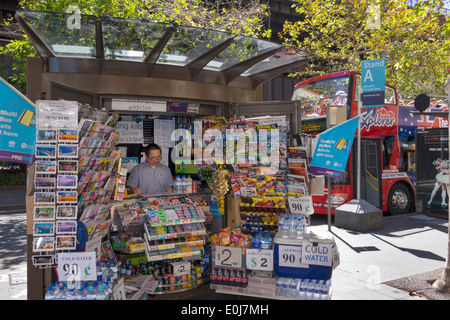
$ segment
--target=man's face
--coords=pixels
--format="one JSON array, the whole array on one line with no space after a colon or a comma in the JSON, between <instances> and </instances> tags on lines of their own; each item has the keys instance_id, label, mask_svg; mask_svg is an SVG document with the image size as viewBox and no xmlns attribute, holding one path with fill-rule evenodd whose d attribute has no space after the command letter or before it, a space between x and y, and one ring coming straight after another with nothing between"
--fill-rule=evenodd
<instances>
[{"instance_id":1,"label":"man's face","mask_svg":"<svg viewBox=\"0 0 450 320\"><path fill-rule=\"evenodd\" d=\"M160 150L150 150L149 154L147 155L146 156L146 160L148 164L152 166L156 166L159 162L161 159L161 154Z\"/></svg>"}]
</instances>

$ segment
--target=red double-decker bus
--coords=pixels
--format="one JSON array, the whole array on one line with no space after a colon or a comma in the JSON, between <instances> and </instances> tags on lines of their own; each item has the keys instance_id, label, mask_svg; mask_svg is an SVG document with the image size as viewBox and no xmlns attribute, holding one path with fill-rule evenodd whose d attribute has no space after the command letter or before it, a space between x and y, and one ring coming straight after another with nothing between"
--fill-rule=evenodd
<instances>
[{"instance_id":1,"label":"red double-decker bus","mask_svg":"<svg viewBox=\"0 0 450 320\"><path fill-rule=\"evenodd\" d=\"M437 128L448 127L448 119L442 117L419 115L413 105L400 105L396 87L386 84L385 91L385 105L380 107L361 107L361 180L360 197L386 212L393 214L400 214L409 212L414 208L415 198L415 131L427 128ZM304 138L309 147L314 148L314 136L327 129L330 124L343 122L358 115L358 104L359 96L358 91L361 81L359 73L351 71L343 71L317 77L300 82L295 87L292 99L301 101L302 117L302 131ZM346 168L343 180L331 179L331 211L334 215L334 209L351 200L357 196L356 186L357 182L356 143L354 143ZM315 213L322 214L328 214L328 206L327 201L328 189L323 196L313 196ZM444 109L430 109L429 111L444 111Z\"/></svg>"}]
</instances>

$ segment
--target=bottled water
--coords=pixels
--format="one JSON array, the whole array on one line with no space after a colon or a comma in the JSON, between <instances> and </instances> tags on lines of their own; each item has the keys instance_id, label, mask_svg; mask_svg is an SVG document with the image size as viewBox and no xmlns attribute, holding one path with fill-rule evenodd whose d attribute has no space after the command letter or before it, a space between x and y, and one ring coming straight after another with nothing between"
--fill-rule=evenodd
<instances>
[{"instance_id":1,"label":"bottled water","mask_svg":"<svg viewBox=\"0 0 450 320\"><path fill-rule=\"evenodd\" d=\"M322 297L322 284L321 280L316 280L315 282L314 280L313 294L313 298L316 300L320 300Z\"/></svg>"},{"instance_id":2,"label":"bottled water","mask_svg":"<svg viewBox=\"0 0 450 320\"><path fill-rule=\"evenodd\" d=\"M283 284L284 278L280 277L278 277L276 283L276 296L281 296L279 297L283 296L284 292L283 291Z\"/></svg>"},{"instance_id":3,"label":"bottled water","mask_svg":"<svg viewBox=\"0 0 450 320\"><path fill-rule=\"evenodd\" d=\"M104 291L104 287L103 286L100 286L99 288L98 286L98 290L96 294L96 300L106 300L106 296Z\"/></svg>"},{"instance_id":4,"label":"bottled water","mask_svg":"<svg viewBox=\"0 0 450 320\"><path fill-rule=\"evenodd\" d=\"M312 300L314 296L313 297L314 284L312 279L308 279L306 294L306 299L308 300Z\"/></svg>"},{"instance_id":5,"label":"bottled water","mask_svg":"<svg viewBox=\"0 0 450 320\"><path fill-rule=\"evenodd\" d=\"M126 274L127 267L126 264L125 259L123 259L122 262L120 269L120 275L125 276Z\"/></svg>"},{"instance_id":6,"label":"bottled water","mask_svg":"<svg viewBox=\"0 0 450 320\"><path fill-rule=\"evenodd\" d=\"M296 238L297 234L297 229L298 221L297 216L293 216L290 218L289 231L289 238Z\"/></svg>"},{"instance_id":7,"label":"bottled water","mask_svg":"<svg viewBox=\"0 0 450 320\"><path fill-rule=\"evenodd\" d=\"M70 288L66 296L66 300L77 300L76 294L74 288Z\"/></svg>"},{"instance_id":8,"label":"bottled water","mask_svg":"<svg viewBox=\"0 0 450 320\"><path fill-rule=\"evenodd\" d=\"M296 234L295 238L299 239L303 239L304 237L304 224L303 226L304 219L303 215L299 215L297 218L297 227Z\"/></svg>"},{"instance_id":9,"label":"bottled water","mask_svg":"<svg viewBox=\"0 0 450 320\"><path fill-rule=\"evenodd\" d=\"M113 276L112 279L113 281L117 279L118 277L118 269L113 261L112 263L111 261L110 265L113 272Z\"/></svg>"},{"instance_id":10,"label":"bottled water","mask_svg":"<svg viewBox=\"0 0 450 320\"><path fill-rule=\"evenodd\" d=\"M54 285L55 284L50 284L48 288L47 292L45 296L45 300L55 300L55 295L56 289Z\"/></svg>"},{"instance_id":11,"label":"bottled water","mask_svg":"<svg viewBox=\"0 0 450 320\"><path fill-rule=\"evenodd\" d=\"M288 284L289 296L289 297L293 299L297 299L297 279L293 278L289 278Z\"/></svg>"},{"instance_id":12,"label":"bottled water","mask_svg":"<svg viewBox=\"0 0 450 320\"><path fill-rule=\"evenodd\" d=\"M330 298L331 280L323 280L321 291L321 299L324 300L329 300Z\"/></svg>"},{"instance_id":13,"label":"bottled water","mask_svg":"<svg viewBox=\"0 0 450 320\"><path fill-rule=\"evenodd\" d=\"M102 281L105 282L107 278L112 279L114 275L114 273L110 266L110 264L107 264L105 269L103 270L102 277Z\"/></svg>"},{"instance_id":14,"label":"bottled water","mask_svg":"<svg viewBox=\"0 0 450 320\"><path fill-rule=\"evenodd\" d=\"M177 175L175 180L174 183L174 193L181 193L182 191L182 181L179 175Z\"/></svg>"},{"instance_id":15,"label":"bottled water","mask_svg":"<svg viewBox=\"0 0 450 320\"><path fill-rule=\"evenodd\" d=\"M301 279L301 281L299 285L299 299L305 300L307 297L307 280L305 279Z\"/></svg>"},{"instance_id":16,"label":"bottled water","mask_svg":"<svg viewBox=\"0 0 450 320\"><path fill-rule=\"evenodd\" d=\"M76 300L86 300L86 295L83 287L79 288L76 292Z\"/></svg>"},{"instance_id":17,"label":"bottled water","mask_svg":"<svg viewBox=\"0 0 450 320\"><path fill-rule=\"evenodd\" d=\"M187 193L187 182L185 174L184 176L183 174L181 178L182 182L182 188L181 193Z\"/></svg>"},{"instance_id":18,"label":"bottled water","mask_svg":"<svg viewBox=\"0 0 450 320\"><path fill-rule=\"evenodd\" d=\"M282 221L281 232L281 237L283 238L287 238L289 237L289 233L290 225L289 216L287 215L283 217L280 217L280 220L284 220ZM280 229L280 226L279 227Z\"/></svg>"},{"instance_id":19,"label":"bottled water","mask_svg":"<svg viewBox=\"0 0 450 320\"><path fill-rule=\"evenodd\" d=\"M58 291L55 295L55 299L53 300L65 300L65 295L66 295L64 291L64 286L60 286L58 289Z\"/></svg>"},{"instance_id":20,"label":"bottled water","mask_svg":"<svg viewBox=\"0 0 450 320\"><path fill-rule=\"evenodd\" d=\"M103 272L101 267L100 264L101 263L96 263L97 279L97 281L102 281L103 275L102 277Z\"/></svg>"},{"instance_id":21,"label":"bottled water","mask_svg":"<svg viewBox=\"0 0 450 320\"><path fill-rule=\"evenodd\" d=\"M90 286L88 289L88 291L86 295L86 300L96 300L96 296L97 297L93 286Z\"/></svg>"}]
</instances>

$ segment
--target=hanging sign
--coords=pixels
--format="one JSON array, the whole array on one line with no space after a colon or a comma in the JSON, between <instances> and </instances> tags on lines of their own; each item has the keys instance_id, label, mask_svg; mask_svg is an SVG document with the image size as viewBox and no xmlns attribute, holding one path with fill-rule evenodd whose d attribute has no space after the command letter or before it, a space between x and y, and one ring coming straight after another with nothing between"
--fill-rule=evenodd
<instances>
[{"instance_id":1,"label":"hanging sign","mask_svg":"<svg viewBox=\"0 0 450 320\"><path fill-rule=\"evenodd\" d=\"M314 208L312 198L311 196L304 196L300 197L288 197L288 201L290 212L293 214L312 215L314 212Z\"/></svg>"},{"instance_id":2,"label":"hanging sign","mask_svg":"<svg viewBox=\"0 0 450 320\"><path fill-rule=\"evenodd\" d=\"M1 95L0 110L0 161L8 161L29 164L34 162L36 138L36 113L34 104L16 89L0 77L0 91Z\"/></svg>"},{"instance_id":3,"label":"hanging sign","mask_svg":"<svg viewBox=\"0 0 450 320\"><path fill-rule=\"evenodd\" d=\"M385 59L378 59L376 60L362 61L361 66L361 83L362 91L361 98L364 107L379 107L385 105Z\"/></svg>"},{"instance_id":4,"label":"hanging sign","mask_svg":"<svg viewBox=\"0 0 450 320\"><path fill-rule=\"evenodd\" d=\"M332 244L315 243L309 242L303 242L302 245L301 261L306 264L315 265L328 266L332 266L333 260L333 255Z\"/></svg>"},{"instance_id":5,"label":"hanging sign","mask_svg":"<svg viewBox=\"0 0 450 320\"><path fill-rule=\"evenodd\" d=\"M360 115L347 121L320 134L318 140L311 162L309 170L310 173L339 179L343 179L345 170L352 144L354 139Z\"/></svg>"},{"instance_id":6,"label":"hanging sign","mask_svg":"<svg viewBox=\"0 0 450 320\"><path fill-rule=\"evenodd\" d=\"M74 101L52 100L37 100L36 103L37 114L36 117L36 126L40 129L52 128L53 129L59 128L72 129L78 129L78 102Z\"/></svg>"}]
</instances>

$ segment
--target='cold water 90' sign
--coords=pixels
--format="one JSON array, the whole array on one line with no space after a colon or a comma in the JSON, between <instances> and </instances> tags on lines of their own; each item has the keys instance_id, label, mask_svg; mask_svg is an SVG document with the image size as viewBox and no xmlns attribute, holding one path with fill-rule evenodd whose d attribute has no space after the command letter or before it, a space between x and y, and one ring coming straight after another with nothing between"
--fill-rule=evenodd
<instances>
[{"instance_id":1,"label":"'cold water 90' sign","mask_svg":"<svg viewBox=\"0 0 450 320\"><path fill-rule=\"evenodd\" d=\"M375 60L363 61L361 64L361 83L362 91L361 98L364 107L377 107L385 105L385 59L379 59Z\"/></svg>"}]
</instances>

